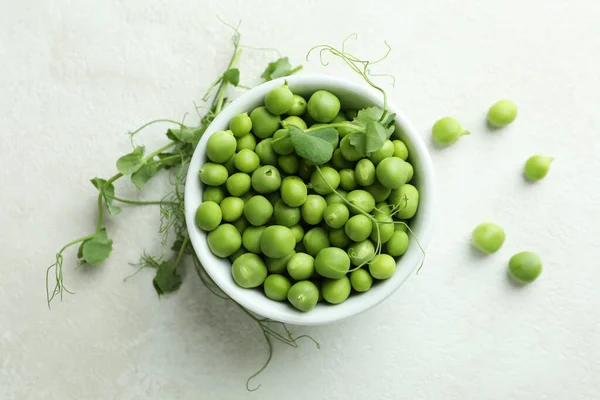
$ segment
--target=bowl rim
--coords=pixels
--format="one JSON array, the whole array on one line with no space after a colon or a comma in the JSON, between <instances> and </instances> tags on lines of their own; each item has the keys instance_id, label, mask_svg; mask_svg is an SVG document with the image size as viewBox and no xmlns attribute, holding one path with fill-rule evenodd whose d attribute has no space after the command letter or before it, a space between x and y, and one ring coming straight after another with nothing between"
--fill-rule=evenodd
<instances>
[{"instance_id":1,"label":"bowl rim","mask_svg":"<svg viewBox=\"0 0 600 400\"><path fill-rule=\"evenodd\" d=\"M243 94L229 104L218 114L205 131L195 150L189 165L193 180L186 182L184 204L187 229L193 247L206 272L219 288L228 295L231 299L250 311L272 320L298 325L321 325L335 322L364 312L376 306L392 295L413 273L421 263L416 261L411 267L402 266L408 271L392 285L390 284L377 288L379 295L372 295L358 307L343 307L344 303L330 307L338 308L338 312L324 313L329 316L325 319L321 314L303 313L290 307L290 312L277 312L274 307L270 309L247 300L244 291L248 291L222 278L223 274L216 273L213 263L208 257L217 258L210 251L204 235L195 224L195 212L199 203L192 200L196 195L201 197L202 189L196 172L204 162L207 139L222 126L228 126L229 119L241 112L250 112L251 104L263 99L267 92L287 81L290 86L321 86L329 88L333 86L355 94L363 99L383 107L383 94L366 84L360 85L342 78L323 74L304 74L285 77L262 83ZM388 101L388 110L396 114L395 121L396 125L400 125L404 134L409 139L407 144L418 156L420 166L418 172L420 176L419 193L426 191L426 197L420 197L419 207L421 226L418 239L425 250L432 236L435 213L435 180L433 164L428 149L418 132L401 111ZM402 257L397 264L402 263Z\"/></svg>"}]
</instances>

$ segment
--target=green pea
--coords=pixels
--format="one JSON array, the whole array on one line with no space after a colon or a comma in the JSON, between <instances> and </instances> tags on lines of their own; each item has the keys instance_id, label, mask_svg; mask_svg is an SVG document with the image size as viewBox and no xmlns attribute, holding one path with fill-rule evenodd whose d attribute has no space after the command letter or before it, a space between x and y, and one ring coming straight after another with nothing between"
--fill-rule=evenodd
<instances>
[{"instance_id":1,"label":"green pea","mask_svg":"<svg viewBox=\"0 0 600 400\"><path fill-rule=\"evenodd\" d=\"M348 109L345 111L345 115L348 120L352 120L355 118L356 118L358 111L354 109Z\"/></svg>"},{"instance_id":2,"label":"green pea","mask_svg":"<svg viewBox=\"0 0 600 400\"><path fill-rule=\"evenodd\" d=\"M368 192L372 195L374 199L377 203L385 201L389 196L390 195L392 190L391 189L384 186L379 182L376 182L370 186L367 187L366 190Z\"/></svg>"},{"instance_id":3,"label":"green pea","mask_svg":"<svg viewBox=\"0 0 600 400\"><path fill-rule=\"evenodd\" d=\"M301 242L304 236L304 230L302 226L298 224L291 227L290 228L290 229L294 235L296 242L297 243Z\"/></svg>"},{"instance_id":4,"label":"green pea","mask_svg":"<svg viewBox=\"0 0 600 400\"><path fill-rule=\"evenodd\" d=\"M334 203L329 205L328 205L324 211L324 219L327 225L332 228L337 229L342 228L349 218L349 211L347 207L343 204L339 203Z\"/></svg>"},{"instance_id":5,"label":"green pea","mask_svg":"<svg viewBox=\"0 0 600 400\"><path fill-rule=\"evenodd\" d=\"M354 163L345 159L340 148L336 149L335 149L331 160L333 165L337 170L341 170L346 169L354 170Z\"/></svg>"},{"instance_id":6,"label":"green pea","mask_svg":"<svg viewBox=\"0 0 600 400\"><path fill-rule=\"evenodd\" d=\"M300 207L306 202L307 198L307 188L303 181L297 177L291 176L283 179L280 190L282 200L290 207Z\"/></svg>"},{"instance_id":7,"label":"green pea","mask_svg":"<svg viewBox=\"0 0 600 400\"><path fill-rule=\"evenodd\" d=\"M280 199L281 201L281 196L279 192L277 191L271 193L266 196L270 203L274 206Z\"/></svg>"},{"instance_id":8,"label":"green pea","mask_svg":"<svg viewBox=\"0 0 600 400\"><path fill-rule=\"evenodd\" d=\"M232 175L227 179L226 183L226 187L228 191L232 196L239 197L243 195L249 191L251 187L251 179L249 175L245 173L239 172Z\"/></svg>"},{"instance_id":9,"label":"green pea","mask_svg":"<svg viewBox=\"0 0 600 400\"><path fill-rule=\"evenodd\" d=\"M322 282L321 290L324 300L331 304L339 304L346 300L349 296L351 291L351 284L349 279L345 276L338 279L327 279Z\"/></svg>"},{"instance_id":10,"label":"green pea","mask_svg":"<svg viewBox=\"0 0 600 400\"><path fill-rule=\"evenodd\" d=\"M446 146L450 145L456 142L461 136L470 134L470 132L463 129L459 121L451 117L445 117L440 119L433 125L432 130L432 137L435 142L439 145Z\"/></svg>"},{"instance_id":11,"label":"green pea","mask_svg":"<svg viewBox=\"0 0 600 400\"><path fill-rule=\"evenodd\" d=\"M372 221L372 228L371 232L370 237L373 242L377 242L384 243L388 242L392 236L394 232L394 226L392 218L390 216L383 214L379 214L374 217L378 222ZM379 234L377 229L377 225L379 228Z\"/></svg>"},{"instance_id":12,"label":"green pea","mask_svg":"<svg viewBox=\"0 0 600 400\"><path fill-rule=\"evenodd\" d=\"M236 151L240 152L242 149L254 150L256 146L256 139L254 135L250 134L237 138L236 143L237 141Z\"/></svg>"},{"instance_id":13,"label":"green pea","mask_svg":"<svg viewBox=\"0 0 600 400\"><path fill-rule=\"evenodd\" d=\"M201 229L205 231L211 231L218 227L221 222L222 218L221 210L219 206L216 202L210 201L205 201L199 205L196 211L195 216L195 221L197 226Z\"/></svg>"},{"instance_id":14,"label":"green pea","mask_svg":"<svg viewBox=\"0 0 600 400\"><path fill-rule=\"evenodd\" d=\"M273 138L267 138L260 141L256 146L255 151L259 157L261 165L274 165L277 161L277 153L273 150L272 145Z\"/></svg>"},{"instance_id":15,"label":"green pea","mask_svg":"<svg viewBox=\"0 0 600 400\"><path fill-rule=\"evenodd\" d=\"M406 232L407 230L407 228L406 221L402 220L397 220L394 226L395 231L401 231Z\"/></svg>"},{"instance_id":16,"label":"green pea","mask_svg":"<svg viewBox=\"0 0 600 400\"><path fill-rule=\"evenodd\" d=\"M399 211L394 215L399 219L404 219L404 220L412 218L417 212L419 201L419 192L412 184L404 184L399 188L393 190L388 199L389 202L392 206L399 207Z\"/></svg>"},{"instance_id":17,"label":"green pea","mask_svg":"<svg viewBox=\"0 0 600 400\"><path fill-rule=\"evenodd\" d=\"M336 190L337 193L331 193L325 197L325 198L327 205L336 204L346 204L344 201L348 194L347 192L341 189Z\"/></svg>"},{"instance_id":18,"label":"green pea","mask_svg":"<svg viewBox=\"0 0 600 400\"><path fill-rule=\"evenodd\" d=\"M383 280L390 278L394 273L396 269L396 263L393 257L387 254L380 254L375 256L369 264L369 271L372 277L376 279Z\"/></svg>"},{"instance_id":19,"label":"green pea","mask_svg":"<svg viewBox=\"0 0 600 400\"><path fill-rule=\"evenodd\" d=\"M487 115L489 123L493 126L498 127L502 127L507 125L513 122L516 118L518 113L516 104L509 100L500 100L490 107Z\"/></svg>"},{"instance_id":20,"label":"green pea","mask_svg":"<svg viewBox=\"0 0 600 400\"><path fill-rule=\"evenodd\" d=\"M266 107L263 106L255 108L250 114L250 116L252 123L252 130L255 135L259 138L264 139L272 136L277 129L279 128L281 120L279 115L274 115L268 111Z\"/></svg>"},{"instance_id":21,"label":"green pea","mask_svg":"<svg viewBox=\"0 0 600 400\"><path fill-rule=\"evenodd\" d=\"M351 261L352 265L359 266L370 260L374 256L375 252L375 248L373 244L370 240L364 240L364 241L356 243L351 244L348 248L347 253Z\"/></svg>"},{"instance_id":22,"label":"green pea","mask_svg":"<svg viewBox=\"0 0 600 400\"><path fill-rule=\"evenodd\" d=\"M353 242L350 239L346 234L344 228L334 229L329 231L328 237L331 245L340 248L345 248Z\"/></svg>"},{"instance_id":23,"label":"green pea","mask_svg":"<svg viewBox=\"0 0 600 400\"><path fill-rule=\"evenodd\" d=\"M308 195L305 202L302 204L301 209L302 218L303 218L305 222L311 225L316 225L320 223L323 219L324 210L328 206L325 200L322 196L316 195Z\"/></svg>"},{"instance_id":24,"label":"green pea","mask_svg":"<svg viewBox=\"0 0 600 400\"><path fill-rule=\"evenodd\" d=\"M406 183L409 183L412 179L414 174L414 170L412 164L408 163L406 163L406 165L408 168L408 172L407 176Z\"/></svg>"},{"instance_id":25,"label":"green pea","mask_svg":"<svg viewBox=\"0 0 600 400\"><path fill-rule=\"evenodd\" d=\"M260 159L258 155L252 150L248 149L243 149L234 156L233 162L236 168L240 171L250 174L258 168L260 164Z\"/></svg>"},{"instance_id":26,"label":"green pea","mask_svg":"<svg viewBox=\"0 0 600 400\"><path fill-rule=\"evenodd\" d=\"M264 294L270 299L277 301L285 301L287 298L288 292L291 287L291 283L289 279L283 275L277 274L270 274L265 280L263 284Z\"/></svg>"},{"instance_id":27,"label":"green pea","mask_svg":"<svg viewBox=\"0 0 600 400\"><path fill-rule=\"evenodd\" d=\"M230 224L222 224L212 231L208 233L207 238L208 245L212 253L218 257L225 258L230 256L238 250L241 246L242 239L240 234L234 226Z\"/></svg>"},{"instance_id":28,"label":"green pea","mask_svg":"<svg viewBox=\"0 0 600 400\"><path fill-rule=\"evenodd\" d=\"M261 196L253 196L245 203L244 210L244 215L251 224L255 226L260 226L266 224L269 220L273 214L273 207L269 201L265 197Z\"/></svg>"},{"instance_id":29,"label":"green pea","mask_svg":"<svg viewBox=\"0 0 600 400\"><path fill-rule=\"evenodd\" d=\"M289 228L278 225L272 225L267 227L261 236L260 242L261 252L270 258L281 258L286 256L293 251L296 243L294 235Z\"/></svg>"},{"instance_id":30,"label":"green pea","mask_svg":"<svg viewBox=\"0 0 600 400\"><path fill-rule=\"evenodd\" d=\"M391 189L397 189L406 183L408 175L408 167L406 162L399 158L395 157L390 157L381 161L377 166L376 173L378 181L385 187Z\"/></svg>"},{"instance_id":31,"label":"green pea","mask_svg":"<svg viewBox=\"0 0 600 400\"><path fill-rule=\"evenodd\" d=\"M352 288L356 291L360 293L368 291L372 287L373 279L370 274L366 270L361 268L353 271L350 273L349 277Z\"/></svg>"},{"instance_id":32,"label":"green pea","mask_svg":"<svg viewBox=\"0 0 600 400\"><path fill-rule=\"evenodd\" d=\"M367 213L369 213L374 209L375 205L375 201L372 195L368 192L364 190L356 190L349 192L346 198L349 203L353 205L350 209L350 212L354 214L358 213L359 209Z\"/></svg>"},{"instance_id":33,"label":"green pea","mask_svg":"<svg viewBox=\"0 0 600 400\"><path fill-rule=\"evenodd\" d=\"M295 283L289 290L287 297L289 302L296 308L301 311L307 312L313 309L317 304L319 297L319 290L315 284L310 281L306 280Z\"/></svg>"},{"instance_id":34,"label":"green pea","mask_svg":"<svg viewBox=\"0 0 600 400\"><path fill-rule=\"evenodd\" d=\"M406 251L408 247L409 242L409 238L406 232L399 230L395 230L386 244L386 251L390 256L397 257L403 255Z\"/></svg>"},{"instance_id":35,"label":"green pea","mask_svg":"<svg viewBox=\"0 0 600 400\"><path fill-rule=\"evenodd\" d=\"M505 231L499 226L490 222L486 222L478 225L472 232L472 243L474 247L483 252L489 254L494 253L500 249L505 240Z\"/></svg>"},{"instance_id":36,"label":"green pea","mask_svg":"<svg viewBox=\"0 0 600 400\"><path fill-rule=\"evenodd\" d=\"M229 124L229 128L233 133L235 137L239 138L249 134L252 128L252 121L250 117L249 117L247 113L243 113L237 115L233 117Z\"/></svg>"},{"instance_id":37,"label":"green pea","mask_svg":"<svg viewBox=\"0 0 600 400\"><path fill-rule=\"evenodd\" d=\"M305 160L301 158L299 162L298 175L301 179L305 181L309 181L314 170L314 166L310 164Z\"/></svg>"},{"instance_id":38,"label":"green pea","mask_svg":"<svg viewBox=\"0 0 600 400\"><path fill-rule=\"evenodd\" d=\"M279 199L275 204L274 208L274 212L275 220L276 224L281 225L288 227L292 227L300 222L301 216L300 209L296 207L291 207L286 204L283 200Z\"/></svg>"},{"instance_id":39,"label":"green pea","mask_svg":"<svg viewBox=\"0 0 600 400\"><path fill-rule=\"evenodd\" d=\"M374 165L378 165L381 161L385 159L393 156L395 148L393 142L389 140L386 140L383 145L380 149L374 152L369 155L369 159L373 162Z\"/></svg>"},{"instance_id":40,"label":"green pea","mask_svg":"<svg viewBox=\"0 0 600 400\"><path fill-rule=\"evenodd\" d=\"M355 169L355 173L356 181L359 185L363 186L367 186L372 185L375 181L375 167L373 163L368 159L362 159L357 162Z\"/></svg>"},{"instance_id":41,"label":"green pea","mask_svg":"<svg viewBox=\"0 0 600 400\"><path fill-rule=\"evenodd\" d=\"M374 215L383 214L389 216L391 216L392 212L392 208L386 201L382 201L382 202L377 203L373 212Z\"/></svg>"},{"instance_id":42,"label":"green pea","mask_svg":"<svg viewBox=\"0 0 600 400\"><path fill-rule=\"evenodd\" d=\"M346 233L350 239L356 242L362 241L366 239L370 236L372 229L372 224L369 218L362 214L358 214L350 218L347 222L344 227Z\"/></svg>"},{"instance_id":43,"label":"green pea","mask_svg":"<svg viewBox=\"0 0 600 400\"><path fill-rule=\"evenodd\" d=\"M326 231L323 228L318 227L310 229L304 236L302 244L303 243L305 250L305 252L315 257L321 250L330 246L328 235Z\"/></svg>"},{"instance_id":44,"label":"green pea","mask_svg":"<svg viewBox=\"0 0 600 400\"><path fill-rule=\"evenodd\" d=\"M528 159L525 165L524 169L524 173L527 179L534 181L543 179L547 174L550 168L553 158L539 155L534 155Z\"/></svg>"},{"instance_id":45,"label":"green pea","mask_svg":"<svg viewBox=\"0 0 600 400\"><path fill-rule=\"evenodd\" d=\"M509 262L508 275L515 281L522 284L526 284L534 282L538 278L542 271L542 261L534 252L524 251L516 254L512 256Z\"/></svg>"},{"instance_id":46,"label":"green pea","mask_svg":"<svg viewBox=\"0 0 600 400\"><path fill-rule=\"evenodd\" d=\"M408 157L409 153L408 154L408 149L404 142L400 140L395 140L391 143L393 143L394 149L393 156L401 159L406 161Z\"/></svg>"},{"instance_id":47,"label":"green pea","mask_svg":"<svg viewBox=\"0 0 600 400\"><path fill-rule=\"evenodd\" d=\"M314 189L318 194L323 195L331 193L339 186L340 182L340 176L338 172L334 169L330 167L320 167L321 172L320 174L318 170L314 171L311 177L311 183Z\"/></svg>"},{"instance_id":48,"label":"green pea","mask_svg":"<svg viewBox=\"0 0 600 400\"><path fill-rule=\"evenodd\" d=\"M237 169L235 168L234 161L235 155L231 157L224 163L223 162L223 166L225 166L227 170L229 175L231 175L237 172Z\"/></svg>"},{"instance_id":49,"label":"green pea","mask_svg":"<svg viewBox=\"0 0 600 400\"><path fill-rule=\"evenodd\" d=\"M299 166L299 160L297 155L292 153L293 154L279 156L277 162L279 169L285 174L289 175L293 175L297 174Z\"/></svg>"},{"instance_id":50,"label":"green pea","mask_svg":"<svg viewBox=\"0 0 600 400\"><path fill-rule=\"evenodd\" d=\"M241 196L241 197L245 204L246 203L247 203L250 198L254 196L254 193L251 191L250 191L245 194Z\"/></svg>"},{"instance_id":51,"label":"green pea","mask_svg":"<svg viewBox=\"0 0 600 400\"><path fill-rule=\"evenodd\" d=\"M293 153L294 149L287 129L280 129L275 132L273 139L271 144L274 151L281 155L287 155Z\"/></svg>"},{"instance_id":52,"label":"green pea","mask_svg":"<svg viewBox=\"0 0 600 400\"><path fill-rule=\"evenodd\" d=\"M226 197L225 191L222 187L214 186L206 186L203 191L203 201L212 201L218 204Z\"/></svg>"},{"instance_id":53,"label":"green pea","mask_svg":"<svg viewBox=\"0 0 600 400\"><path fill-rule=\"evenodd\" d=\"M277 191L280 187L281 183L281 177L279 172L276 167L269 165L264 166L260 167L252 173L252 186L256 192L263 194L270 193Z\"/></svg>"},{"instance_id":54,"label":"green pea","mask_svg":"<svg viewBox=\"0 0 600 400\"><path fill-rule=\"evenodd\" d=\"M343 169L339 172L340 178L340 185L343 189L348 191L356 189L357 185L357 184L354 171L350 169Z\"/></svg>"},{"instance_id":55,"label":"green pea","mask_svg":"<svg viewBox=\"0 0 600 400\"><path fill-rule=\"evenodd\" d=\"M244 203L242 199L238 197L226 197L219 205L221 209L222 215L223 220L227 222L232 222L236 220L242 216L244 207Z\"/></svg>"},{"instance_id":56,"label":"green pea","mask_svg":"<svg viewBox=\"0 0 600 400\"><path fill-rule=\"evenodd\" d=\"M305 113L307 106L307 102L302 96L295 94L293 96L293 103L291 108L287 112L288 115L296 116L300 116Z\"/></svg>"},{"instance_id":57,"label":"green pea","mask_svg":"<svg viewBox=\"0 0 600 400\"><path fill-rule=\"evenodd\" d=\"M310 97L307 106L307 111L311 118L318 122L326 123L332 121L338 113L341 107L339 99L333 94L324 90L318 90Z\"/></svg>"},{"instance_id":58,"label":"green pea","mask_svg":"<svg viewBox=\"0 0 600 400\"><path fill-rule=\"evenodd\" d=\"M206 145L206 156L212 161L216 163L224 163L234 155L237 144L236 140L231 131L217 131L210 136Z\"/></svg>"},{"instance_id":59,"label":"green pea","mask_svg":"<svg viewBox=\"0 0 600 400\"><path fill-rule=\"evenodd\" d=\"M201 182L207 185L214 186L224 185L229 175L227 169L223 165L219 164L209 163L205 163L201 168L199 172Z\"/></svg>"},{"instance_id":60,"label":"green pea","mask_svg":"<svg viewBox=\"0 0 600 400\"><path fill-rule=\"evenodd\" d=\"M338 132L340 138L342 138L354 132L356 132L356 130L350 127L345 127L339 126L341 127L335 127ZM348 121L348 120L344 114L340 111L336 117L330 122L333 123L339 123Z\"/></svg>"},{"instance_id":61,"label":"green pea","mask_svg":"<svg viewBox=\"0 0 600 400\"><path fill-rule=\"evenodd\" d=\"M335 247L327 247L321 249L317 254L315 260L315 269L320 276L332 279L338 279L346 275L350 267L350 259L347 253L342 249Z\"/></svg>"},{"instance_id":62,"label":"green pea","mask_svg":"<svg viewBox=\"0 0 600 400\"><path fill-rule=\"evenodd\" d=\"M242 288L253 288L262 285L267 276L267 269L262 259L254 253L245 253L235 260L232 265L232 275L235 282Z\"/></svg>"},{"instance_id":63,"label":"green pea","mask_svg":"<svg viewBox=\"0 0 600 400\"><path fill-rule=\"evenodd\" d=\"M351 145L349 140L350 136L346 136L340 141L339 148L341 150L341 154L343 158L349 161L357 161L361 159L362 155L355 147Z\"/></svg>"},{"instance_id":64,"label":"green pea","mask_svg":"<svg viewBox=\"0 0 600 400\"><path fill-rule=\"evenodd\" d=\"M301 129L302 130L306 130L307 128L306 122L301 118L297 116L287 116L283 121L287 126L291 125Z\"/></svg>"},{"instance_id":65,"label":"green pea","mask_svg":"<svg viewBox=\"0 0 600 400\"><path fill-rule=\"evenodd\" d=\"M234 227L241 233L239 234L243 234L245 230L249 227L249 223L246 218L242 216L233 222Z\"/></svg>"},{"instance_id":66,"label":"green pea","mask_svg":"<svg viewBox=\"0 0 600 400\"><path fill-rule=\"evenodd\" d=\"M263 233L266 228L265 226L248 226L244 231L242 235L242 242L244 247L250 252L257 254L261 254L260 243L260 239Z\"/></svg>"},{"instance_id":67,"label":"green pea","mask_svg":"<svg viewBox=\"0 0 600 400\"><path fill-rule=\"evenodd\" d=\"M285 273L289 261L297 252L293 251L287 255L281 258L266 258L266 263L269 273Z\"/></svg>"},{"instance_id":68,"label":"green pea","mask_svg":"<svg viewBox=\"0 0 600 400\"><path fill-rule=\"evenodd\" d=\"M242 255L247 253L246 249L245 249L242 247L240 247L237 251L227 258L233 263L237 258L238 258Z\"/></svg>"},{"instance_id":69,"label":"green pea","mask_svg":"<svg viewBox=\"0 0 600 400\"><path fill-rule=\"evenodd\" d=\"M283 114L289 111L293 105L293 94L287 85L283 85L268 92L265 98L265 106L270 113L277 115Z\"/></svg>"},{"instance_id":70,"label":"green pea","mask_svg":"<svg viewBox=\"0 0 600 400\"><path fill-rule=\"evenodd\" d=\"M287 272L292 279L299 281L308 279L312 277L315 269L315 259L311 255L304 253L297 253L288 261L287 268Z\"/></svg>"}]
</instances>

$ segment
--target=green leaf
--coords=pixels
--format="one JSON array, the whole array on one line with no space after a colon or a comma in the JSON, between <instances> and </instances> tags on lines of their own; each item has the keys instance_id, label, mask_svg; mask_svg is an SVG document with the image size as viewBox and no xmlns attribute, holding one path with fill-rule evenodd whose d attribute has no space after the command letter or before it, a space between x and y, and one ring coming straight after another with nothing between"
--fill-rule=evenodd
<instances>
[{"instance_id":1,"label":"green leaf","mask_svg":"<svg viewBox=\"0 0 600 400\"><path fill-rule=\"evenodd\" d=\"M265 81L268 81L282 77L288 76L295 72L294 70L298 70L300 68L293 68L289 61L288 57L284 57L272 62L270 62L267 67L264 71L261 76Z\"/></svg>"},{"instance_id":2,"label":"green leaf","mask_svg":"<svg viewBox=\"0 0 600 400\"><path fill-rule=\"evenodd\" d=\"M184 126L179 129L169 129L167 132L167 137L173 141L177 142L177 141L185 143L197 143L204 132L206 128L202 127L191 128Z\"/></svg>"},{"instance_id":3,"label":"green leaf","mask_svg":"<svg viewBox=\"0 0 600 400\"><path fill-rule=\"evenodd\" d=\"M142 166L139 170L132 174L131 179L132 183L139 189L143 191L145 183L149 181L158 171L156 164L147 164Z\"/></svg>"},{"instance_id":4,"label":"green leaf","mask_svg":"<svg viewBox=\"0 0 600 400\"><path fill-rule=\"evenodd\" d=\"M117 160L117 167L118 171L124 175L128 175L133 173L140 169L143 165L144 146L137 146L132 153L123 156Z\"/></svg>"},{"instance_id":5,"label":"green leaf","mask_svg":"<svg viewBox=\"0 0 600 400\"><path fill-rule=\"evenodd\" d=\"M233 85L233 86L237 86L239 84L240 78L240 73L239 69L235 68L231 68L226 71L223 75L223 80Z\"/></svg>"},{"instance_id":6,"label":"green leaf","mask_svg":"<svg viewBox=\"0 0 600 400\"><path fill-rule=\"evenodd\" d=\"M107 182L105 179L99 178L94 178L89 181L100 191L103 191L104 187L105 186ZM114 188L113 189L114 191Z\"/></svg>"},{"instance_id":7,"label":"green leaf","mask_svg":"<svg viewBox=\"0 0 600 400\"><path fill-rule=\"evenodd\" d=\"M383 114L383 109L374 106L368 108L359 110L357 114L352 123L360 127L365 128L369 122L378 122Z\"/></svg>"},{"instance_id":8,"label":"green leaf","mask_svg":"<svg viewBox=\"0 0 600 400\"><path fill-rule=\"evenodd\" d=\"M82 246L82 257L89 265L96 265L108 258L112 250L112 241L108 237L106 229L103 228L95 234L94 237L85 241Z\"/></svg>"},{"instance_id":9,"label":"green leaf","mask_svg":"<svg viewBox=\"0 0 600 400\"><path fill-rule=\"evenodd\" d=\"M325 140L330 143L334 146L338 143L339 139L339 135L337 129L329 127L326 127L315 131L307 132L308 135L317 137Z\"/></svg>"},{"instance_id":10,"label":"green leaf","mask_svg":"<svg viewBox=\"0 0 600 400\"><path fill-rule=\"evenodd\" d=\"M110 215L118 215L122 210L120 207L116 206L114 206L107 201L107 203L106 205ZM112 200L111 201L112 203Z\"/></svg>"},{"instance_id":11,"label":"green leaf","mask_svg":"<svg viewBox=\"0 0 600 400\"><path fill-rule=\"evenodd\" d=\"M366 134L361 132L354 132L348 136L348 138L350 145L354 147L361 155L361 157L365 157L367 156L366 147Z\"/></svg>"},{"instance_id":12,"label":"green leaf","mask_svg":"<svg viewBox=\"0 0 600 400\"><path fill-rule=\"evenodd\" d=\"M385 142L387 138L387 132L386 128L378 122L372 121L366 124L365 138L365 151L367 155L373 152L378 150L382 147Z\"/></svg>"},{"instance_id":13,"label":"green leaf","mask_svg":"<svg viewBox=\"0 0 600 400\"><path fill-rule=\"evenodd\" d=\"M333 154L333 145L328 141L315 135L306 134L300 129L294 126L289 126L290 140L297 154L301 157L313 164L318 165L324 164L330 160Z\"/></svg>"},{"instance_id":14,"label":"green leaf","mask_svg":"<svg viewBox=\"0 0 600 400\"><path fill-rule=\"evenodd\" d=\"M174 261L171 260L167 261L163 261L158 267L155 278L153 280L153 285L156 291L160 295L175 291L180 287L182 282L181 277L177 274L176 269L176 265Z\"/></svg>"}]
</instances>

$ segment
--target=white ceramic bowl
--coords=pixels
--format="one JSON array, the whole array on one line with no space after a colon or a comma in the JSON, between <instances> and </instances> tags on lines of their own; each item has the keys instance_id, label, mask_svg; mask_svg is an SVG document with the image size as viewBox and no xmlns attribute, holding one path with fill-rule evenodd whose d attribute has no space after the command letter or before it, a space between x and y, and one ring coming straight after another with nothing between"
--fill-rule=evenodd
<instances>
[{"instance_id":1,"label":"white ceramic bowl","mask_svg":"<svg viewBox=\"0 0 600 400\"><path fill-rule=\"evenodd\" d=\"M194 222L195 211L202 201L203 188L196 173L207 160L205 152L207 140L214 132L228 129L229 121L237 114L250 111L256 107L263 105L265 95L272 89L282 85L286 79L292 92L308 97L320 88L332 92L340 98L343 107L357 109L372 105L383 106L382 94L367 85L358 85L339 78L323 75L297 75L264 83L252 89L231 103L216 117L203 136L196 149L189 167L189 176L185 190L185 210L187 227L193 247L207 272L218 286L234 300L244 307L262 316L278 321L300 325L319 325L341 320L368 310L383 301L399 288L421 263L422 254L414 240L411 240L408 250L399 260L395 274L388 280L376 283L368 292L357 295L352 295L343 303L331 306L321 301L312 311L305 313L297 310L286 302L278 302L268 299L260 289L244 289L236 285L231 274L231 261L217 257L209 250L206 233L199 229ZM419 209L410 226L419 239L424 248L430 240L434 217L434 171L428 151L422 139L403 114L389 103L387 108L396 115L396 129L409 149L410 161L414 167L414 177L412 183L419 189L420 195Z\"/></svg>"}]
</instances>

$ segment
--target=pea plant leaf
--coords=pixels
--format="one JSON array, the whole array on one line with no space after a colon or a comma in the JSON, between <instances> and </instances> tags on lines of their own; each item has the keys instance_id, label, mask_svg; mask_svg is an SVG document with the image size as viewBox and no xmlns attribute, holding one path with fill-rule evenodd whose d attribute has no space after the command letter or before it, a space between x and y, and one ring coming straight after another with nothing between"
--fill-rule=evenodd
<instances>
[{"instance_id":1,"label":"pea plant leaf","mask_svg":"<svg viewBox=\"0 0 600 400\"><path fill-rule=\"evenodd\" d=\"M318 165L324 164L330 160L333 154L334 147L329 141L320 137L313 135L304 133L302 130L294 126L289 126L288 130L291 142L297 154L301 157L313 164Z\"/></svg>"},{"instance_id":2,"label":"pea plant leaf","mask_svg":"<svg viewBox=\"0 0 600 400\"><path fill-rule=\"evenodd\" d=\"M121 208L117 206L113 206L114 195L115 191L113 183L108 184L108 182L104 179L99 178L91 179L91 183L101 192L105 202L107 209L111 215L116 215L121 212Z\"/></svg>"},{"instance_id":3,"label":"pea plant leaf","mask_svg":"<svg viewBox=\"0 0 600 400\"><path fill-rule=\"evenodd\" d=\"M387 139L387 132L386 128L378 122L371 121L366 124L365 139L365 151L366 155L368 155L375 151L379 150L383 145Z\"/></svg>"},{"instance_id":4,"label":"pea plant leaf","mask_svg":"<svg viewBox=\"0 0 600 400\"><path fill-rule=\"evenodd\" d=\"M85 241L81 248L81 254L84 261L91 265L96 265L108 258L112 250L112 241L108 237L106 229L103 228L95 234L92 238Z\"/></svg>"},{"instance_id":5,"label":"pea plant leaf","mask_svg":"<svg viewBox=\"0 0 600 400\"><path fill-rule=\"evenodd\" d=\"M200 137L204 131L203 127L191 128L184 126L178 129L169 129L167 132L167 137L171 140L175 142L190 143L197 143Z\"/></svg>"},{"instance_id":6,"label":"pea plant leaf","mask_svg":"<svg viewBox=\"0 0 600 400\"><path fill-rule=\"evenodd\" d=\"M354 132L348 136L348 138L350 145L356 149L362 157L366 157L367 156L366 149L366 134L361 132Z\"/></svg>"},{"instance_id":7,"label":"pea plant leaf","mask_svg":"<svg viewBox=\"0 0 600 400\"><path fill-rule=\"evenodd\" d=\"M320 138L330 143L334 146L338 143L339 139L338 133L337 129L330 127L326 127L324 128L306 133L308 135Z\"/></svg>"},{"instance_id":8,"label":"pea plant leaf","mask_svg":"<svg viewBox=\"0 0 600 400\"><path fill-rule=\"evenodd\" d=\"M229 68L223 75L223 81L227 82L233 85L234 86L238 86L240 79L240 72L238 68Z\"/></svg>"},{"instance_id":9,"label":"pea plant leaf","mask_svg":"<svg viewBox=\"0 0 600 400\"><path fill-rule=\"evenodd\" d=\"M137 146L132 153L126 155L121 157L117 161L117 167L118 171L124 175L129 175L135 172L141 168L144 164L143 159L144 152L145 150L143 146Z\"/></svg>"},{"instance_id":10,"label":"pea plant leaf","mask_svg":"<svg viewBox=\"0 0 600 400\"><path fill-rule=\"evenodd\" d=\"M156 275L153 281L153 285L155 289L159 296L167 293L175 291L181 286L182 280L180 276L176 271L176 263L172 260L167 260L169 261L164 261L158 265Z\"/></svg>"},{"instance_id":11,"label":"pea plant leaf","mask_svg":"<svg viewBox=\"0 0 600 400\"><path fill-rule=\"evenodd\" d=\"M158 171L156 164L146 164L137 171L132 174L131 179L132 182L138 189L143 190L145 185Z\"/></svg>"},{"instance_id":12,"label":"pea plant leaf","mask_svg":"<svg viewBox=\"0 0 600 400\"><path fill-rule=\"evenodd\" d=\"M291 75L301 69L301 66L293 68L289 61L288 57L284 57L272 62L270 62L267 67L264 71L261 76L265 81L269 81L275 79Z\"/></svg>"}]
</instances>

